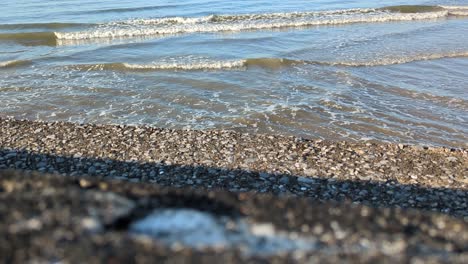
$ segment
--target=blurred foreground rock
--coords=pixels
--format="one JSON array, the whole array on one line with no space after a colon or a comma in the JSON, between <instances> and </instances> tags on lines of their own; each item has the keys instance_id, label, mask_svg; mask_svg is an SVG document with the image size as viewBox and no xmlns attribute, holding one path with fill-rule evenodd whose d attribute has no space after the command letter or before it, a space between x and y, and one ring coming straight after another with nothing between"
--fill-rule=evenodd
<instances>
[{"instance_id":1,"label":"blurred foreground rock","mask_svg":"<svg viewBox=\"0 0 468 264\"><path fill-rule=\"evenodd\" d=\"M347 203L320 203L305 198L272 196L249 193L234 193L163 187L154 184L49 175L32 172L0 170L0 257L2 263L135 263L185 263L189 262L202 263L283 263L338 262L345 259L349 262L373 262L380 261L424 263L438 262L455 263L468 263L468 223L462 219L436 213L409 210L369 207Z\"/></svg>"}]
</instances>

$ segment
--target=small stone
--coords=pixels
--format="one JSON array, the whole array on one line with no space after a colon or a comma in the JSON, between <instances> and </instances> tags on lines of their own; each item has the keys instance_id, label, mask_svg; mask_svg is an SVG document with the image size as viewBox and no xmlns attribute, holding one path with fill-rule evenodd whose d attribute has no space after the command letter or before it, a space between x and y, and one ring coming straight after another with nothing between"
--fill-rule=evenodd
<instances>
[{"instance_id":1,"label":"small stone","mask_svg":"<svg viewBox=\"0 0 468 264\"><path fill-rule=\"evenodd\" d=\"M80 187L85 188L89 187L90 185L91 187L91 182L85 179L80 179L79 182Z\"/></svg>"},{"instance_id":2,"label":"small stone","mask_svg":"<svg viewBox=\"0 0 468 264\"><path fill-rule=\"evenodd\" d=\"M88 174L93 175L96 173L96 168L94 166L90 166L87 171Z\"/></svg>"},{"instance_id":3,"label":"small stone","mask_svg":"<svg viewBox=\"0 0 468 264\"><path fill-rule=\"evenodd\" d=\"M451 156L449 157L447 157L446 160L450 162L456 162L459 160L455 157Z\"/></svg>"},{"instance_id":4,"label":"small stone","mask_svg":"<svg viewBox=\"0 0 468 264\"><path fill-rule=\"evenodd\" d=\"M37 167L41 169L45 169L47 167L47 163L45 162L39 162L37 165Z\"/></svg>"},{"instance_id":5,"label":"small stone","mask_svg":"<svg viewBox=\"0 0 468 264\"><path fill-rule=\"evenodd\" d=\"M368 191L366 190L361 190L358 194L361 196L367 196L368 195Z\"/></svg>"},{"instance_id":6,"label":"small stone","mask_svg":"<svg viewBox=\"0 0 468 264\"><path fill-rule=\"evenodd\" d=\"M15 152L11 152L4 156L5 159L10 159L17 156L17 153Z\"/></svg>"},{"instance_id":7,"label":"small stone","mask_svg":"<svg viewBox=\"0 0 468 264\"><path fill-rule=\"evenodd\" d=\"M317 175L318 171L315 169L308 169L304 170L304 172L306 175L313 176Z\"/></svg>"},{"instance_id":8,"label":"small stone","mask_svg":"<svg viewBox=\"0 0 468 264\"><path fill-rule=\"evenodd\" d=\"M310 184L314 183L314 179L306 177L298 177L297 181L300 183L305 184Z\"/></svg>"},{"instance_id":9,"label":"small stone","mask_svg":"<svg viewBox=\"0 0 468 264\"><path fill-rule=\"evenodd\" d=\"M289 177L285 176L283 176L279 181L280 183L286 185L287 183L288 185L290 181Z\"/></svg>"},{"instance_id":10,"label":"small stone","mask_svg":"<svg viewBox=\"0 0 468 264\"><path fill-rule=\"evenodd\" d=\"M98 232L102 230L103 228L101 223L96 219L90 217L86 217L82 219L81 220L81 227L85 230L89 232Z\"/></svg>"},{"instance_id":11,"label":"small stone","mask_svg":"<svg viewBox=\"0 0 468 264\"><path fill-rule=\"evenodd\" d=\"M22 168L20 167L24 164L23 163L22 161L16 161L15 164L15 168Z\"/></svg>"}]
</instances>

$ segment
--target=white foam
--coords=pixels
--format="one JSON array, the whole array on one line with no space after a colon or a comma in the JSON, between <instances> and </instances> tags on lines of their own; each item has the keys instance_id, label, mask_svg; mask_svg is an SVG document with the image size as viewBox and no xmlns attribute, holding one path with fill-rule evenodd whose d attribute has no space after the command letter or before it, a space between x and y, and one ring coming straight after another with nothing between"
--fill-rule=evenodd
<instances>
[{"instance_id":1,"label":"white foam","mask_svg":"<svg viewBox=\"0 0 468 264\"><path fill-rule=\"evenodd\" d=\"M209 22L210 20L213 16L208 16L204 17L169 17L150 19L134 19L125 21L111 22L110 25L156 25L160 24L164 25L179 24L192 24L205 22Z\"/></svg>"},{"instance_id":2,"label":"white foam","mask_svg":"<svg viewBox=\"0 0 468 264\"><path fill-rule=\"evenodd\" d=\"M418 61L434 60L447 58L468 57L468 51L463 51L461 52L456 52L448 53L415 55L415 56L402 57L382 58L371 61L355 62L342 62L330 63L331 65L340 66L347 66L356 67L365 66L369 67L374 66L381 66L399 64L403 64Z\"/></svg>"},{"instance_id":3,"label":"white foam","mask_svg":"<svg viewBox=\"0 0 468 264\"><path fill-rule=\"evenodd\" d=\"M245 64L245 60L233 60L231 61L214 61L192 62L185 63L181 62L158 63L148 64L137 64L123 63L123 66L129 69L140 70L210 70L227 69L242 68Z\"/></svg>"},{"instance_id":4,"label":"white foam","mask_svg":"<svg viewBox=\"0 0 468 264\"><path fill-rule=\"evenodd\" d=\"M179 60L164 60L146 64L124 63L70 65L65 68L70 69L75 69L83 71L121 70L126 71L176 70L187 71L232 70L244 70L250 67L256 67L277 68L281 66L287 67L291 65L304 64L314 64L334 66L357 67L367 67L391 65L408 63L418 61L434 60L447 58L468 57L468 51L459 51L459 52L423 54L401 57L394 57L378 58L373 60L367 61L313 61L294 60L279 58L257 58L233 60L216 60L204 58L193 59L189 58L183 58ZM274 110L277 105L272 105L267 108L267 111Z\"/></svg>"},{"instance_id":5,"label":"white foam","mask_svg":"<svg viewBox=\"0 0 468 264\"><path fill-rule=\"evenodd\" d=\"M468 16L468 6L440 6L449 12L449 15L458 16Z\"/></svg>"},{"instance_id":6,"label":"white foam","mask_svg":"<svg viewBox=\"0 0 468 264\"><path fill-rule=\"evenodd\" d=\"M466 10L457 10L449 11L450 14L456 16L468 16L468 9Z\"/></svg>"},{"instance_id":7,"label":"white foam","mask_svg":"<svg viewBox=\"0 0 468 264\"><path fill-rule=\"evenodd\" d=\"M3 68L12 66L20 63L24 61L18 60L8 60L10 61L5 61L1 62L0 60L0 68Z\"/></svg>"},{"instance_id":8,"label":"white foam","mask_svg":"<svg viewBox=\"0 0 468 264\"><path fill-rule=\"evenodd\" d=\"M400 13L374 9L352 9L350 10L341 10L317 12L304 12L238 15L214 15L202 17L173 17L153 19L140 19L102 24L95 28L90 30L74 32L55 32L57 39L66 39L71 40L101 38L138 37L144 36L188 33L237 31L252 30L273 29L289 27L297 27L327 25L335 25L355 23L372 23L396 21L405 21L434 19L448 16L450 11L444 10L431 12L417 13Z\"/></svg>"},{"instance_id":9,"label":"white foam","mask_svg":"<svg viewBox=\"0 0 468 264\"><path fill-rule=\"evenodd\" d=\"M468 10L468 6L447 6L441 5L440 7L445 9L448 10Z\"/></svg>"}]
</instances>

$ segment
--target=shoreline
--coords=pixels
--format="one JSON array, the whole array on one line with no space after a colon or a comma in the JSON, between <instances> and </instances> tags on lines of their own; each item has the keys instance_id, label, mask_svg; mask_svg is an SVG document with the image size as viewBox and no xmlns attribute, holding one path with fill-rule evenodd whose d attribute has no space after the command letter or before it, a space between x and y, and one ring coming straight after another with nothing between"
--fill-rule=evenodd
<instances>
[{"instance_id":1,"label":"shoreline","mask_svg":"<svg viewBox=\"0 0 468 264\"><path fill-rule=\"evenodd\" d=\"M59 122L43 122L0 118L0 169L20 169L74 176L87 175L107 179L152 183L165 186L228 190L232 192L252 192L307 197L321 201L345 201L379 207L391 207L414 208L440 212L460 217L468 217L468 180L466 174L468 163L468 150L439 147L424 147L398 144L335 142L306 139L288 136L238 133L231 131L209 130L205 131L162 129L158 128L115 125L78 124Z\"/></svg>"}]
</instances>

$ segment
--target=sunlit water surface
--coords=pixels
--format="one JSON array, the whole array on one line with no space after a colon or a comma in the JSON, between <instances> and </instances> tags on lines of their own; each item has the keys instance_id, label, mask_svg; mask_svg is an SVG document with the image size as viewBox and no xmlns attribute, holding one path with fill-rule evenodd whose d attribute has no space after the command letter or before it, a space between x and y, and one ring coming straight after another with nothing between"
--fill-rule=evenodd
<instances>
[{"instance_id":1,"label":"sunlit water surface","mask_svg":"<svg viewBox=\"0 0 468 264\"><path fill-rule=\"evenodd\" d=\"M250 132L277 133L335 140L372 140L463 147L468 146L468 5L465 0L453 1L410 1L412 6L399 6L409 1L345 1L267 0L224 1L204 0L180 1L81 1L5 0L0 13L0 116L12 116L36 120L123 124L142 124L160 127L204 129L219 128Z\"/></svg>"}]
</instances>

